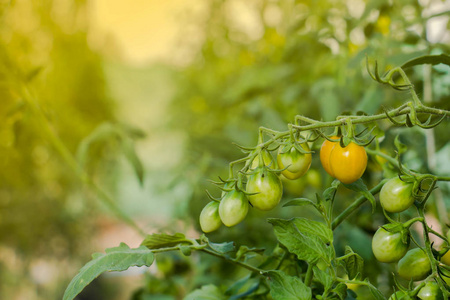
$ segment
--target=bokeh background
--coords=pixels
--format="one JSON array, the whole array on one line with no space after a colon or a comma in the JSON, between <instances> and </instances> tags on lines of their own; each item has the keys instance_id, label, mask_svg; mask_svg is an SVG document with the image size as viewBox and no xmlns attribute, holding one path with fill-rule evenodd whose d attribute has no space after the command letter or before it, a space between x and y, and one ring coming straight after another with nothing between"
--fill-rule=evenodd
<instances>
[{"instance_id":1,"label":"bokeh background","mask_svg":"<svg viewBox=\"0 0 450 300\"><path fill-rule=\"evenodd\" d=\"M0 299L60 299L69 281L92 254L124 242L133 247L138 247L143 238L118 215L128 215L146 232L182 232L191 237L201 236L197 218L207 200L205 188L217 197L221 193L208 181L227 176L229 162L243 155L232 143L248 146L256 145L259 125L283 131L298 113L315 119L330 120L344 111L380 112L380 106L393 107L408 100L409 94L378 85L365 71L365 57L378 61L381 70L400 65L417 55L450 53L450 2L441 0L301 0L164 0L48 0L42 1L0 0ZM160 255L155 266L100 276L78 299L181 299L190 291L204 284L215 283L225 288L243 273L212 258L194 255L188 258L176 254ZM404 159L413 169L445 175L450 169L449 123L445 122L433 131L391 129L380 143L385 152L394 155L393 140L397 133L410 148ZM348 243L365 258L367 275L387 293L392 288L391 267L375 262L370 247L371 234L386 221L379 210L372 216L369 206L364 206L335 232L338 252ZM222 228L208 237L217 242L233 240L240 244L270 249L275 247L275 240L265 219L270 216L314 215L309 209L277 209L269 213L251 211L245 222L231 229ZM444 65L414 67L407 70L420 96L436 107L450 109L450 69ZM296 197L313 197L332 181L320 167L317 157L306 177L293 182L285 182L284 200ZM440 190L430 203L429 216L438 228L447 222L450 202L448 185L440 185ZM364 180L371 187L390 171L371 158ZM339 196L341 210L355 195L344 191ZM92 183L106 192L116 210L92 187Z\"/></svg>"}]
</instances>

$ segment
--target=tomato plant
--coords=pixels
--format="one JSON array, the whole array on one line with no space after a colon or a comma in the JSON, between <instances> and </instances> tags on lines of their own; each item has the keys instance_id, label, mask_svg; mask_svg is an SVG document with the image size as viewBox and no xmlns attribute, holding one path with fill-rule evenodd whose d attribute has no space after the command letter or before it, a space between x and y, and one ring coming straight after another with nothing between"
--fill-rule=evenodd
<instances>
[{"instance_id":1,"label":"tomato plant","mask_svg":"<svg viewBox=\"0 0 450 300\"><path fill-rule=\"evenodd\" d=\"M397 177L389 180L383 187L380 192L380 202L382 206L386 211L394 213L403 211L407 209L414 203L413 188L413 184L402 180Z\"/></svg>"},{"instance_id":2,"label":"tomato plant","mask_svg":"<svg viewBox=\"0 0 450 300\"><path fill-rule=\"evenodd\" d=\"M246 184L246 191L249 195L249 200L253 207L263 211L270 210L277 206L281 199L283 193L281 180L275 173L266 168L257 168L253 174L249 176L248 180Z\"/></svg>"},{"instance_id":3,"label":"tomato plant","mask_svg":"<svg viewBox=\"0 0 450 300\"><path fill-rule=\"evenodd\" d=\"M409 250L406 254L398 263L398 274L404 279L416 281L425 279L429 275L431 271L431 264L429 259L427 255L424 250L419 248L414 248L416 249Z\"/></svg>"},{"instance_id":4,"label":"tomato plant","mask_svg":"<svg viewBox=\"0 0 450 300\"><path fill-rule=\"evenodd\" d=\"M219 215L219 202L211 201L205 206L201 212L199 221L202 231L206 233L211 232L216 230L220 227L222 223L221 219Z\"/></svg>"},{"instance_id":5,"label":"tomato plant","mask_svg":"<svg viewBox=\"0 0 450 300\"><path fill-rule=\"evenodd\" d=\"M309 170L312 160L312 155L309 153L302 153L293 146L287 148L289 149L284 149L284 147L280 147L278 152L277 159L278 165L280 169L285 169L280 173L288 179L294 180L299 178L305 174ZM306 143L302 143L301 146L305 151L310 151L309 147Z\"/></svg>"},{"instance_id":6,"label":"tomato plant","mask_svg":"<svg viewBox=\"0 0 450 300\"><path fill-rule=\"evenodd\" d=\"M444 298L442 293L440 290L439 286L436 282L432 281L428 281L425 285L426 286L422 287L417 295L418 298L424 300L443 300Z\"/></svg>"},{"instance_id":7,"label":"tomato plant","mask_svg":"<svg viewBox=\"0 0 450 300\"><path fill-rule=\"evenodd\" d=\"M352 183L359 179L363 174L367 166L367 155L364 147L360 146L353 142L351 142L345 147L341 147L340 143L336 143L332 149L329 158L329 162L330 170L334 177L343 183L348 184Z\"/></svg>"},{"instance_id":8,"label":"tomato plant","mask_svg":"<svg viewBox=\"0 0 450 300\"><path fill-rule=\"evenodd\" d=\"M390 232L384 228L380 227L373 236L372 241L372 247L373 253L377 260L381 262L388 263L396 262L402 258L406 253L409 247L409 232L405 233L405 231L401 230ZM386 226L389 230L390 228ZM404 237L406 234L406 238Z\"/></svg>"}]
</instances>

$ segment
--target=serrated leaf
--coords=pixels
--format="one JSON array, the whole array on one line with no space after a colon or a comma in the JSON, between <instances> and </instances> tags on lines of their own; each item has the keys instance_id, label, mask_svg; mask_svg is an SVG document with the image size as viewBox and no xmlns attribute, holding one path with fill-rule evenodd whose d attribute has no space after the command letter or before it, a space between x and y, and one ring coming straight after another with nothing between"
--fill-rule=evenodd
<instances>
[{"instance_id":1,"label":"serrated leaf","mask_svg":"<svg viewBox=\"0 0 450 300\"><path fill-rule=\"evenodd\" d=\"M275 233L280 243L282 243L288 250L290 252L296 255L300 260L304 260L310 263L314 263L321 258L328 262L334 257L334 249L332 245L332 232L322 223L310 220L298 218L300 219L282 220L284 219L267 219L273 225Z\"/></svg>"},{"instance_id":2,"label":"serrated leaf","mask_svg":"<svg viewBox=\"0 0 450 300\"><path fill-rule=\"evenodd\" d=\"M79 273L75 276L69 284L63 296L63 300L73 300L85 287L102 273L109 271L123 271L132 266L150 266L154 260L154 255L150 250L145 247L141 247L134 249L130 249L126 244L121 243L119 247L106 249L105 254L95 254L93 259L80 269Z\"/></svg>"},{"instance_id":3,"label":"serrated leaf","mask_svg":"<svg viewBox=\"0 0 450 300\"><path fill-rule=\"evenodd\" d=\"M334 288L333 288L332 292L333 292L338 296L340 300L342 300L346 299L347 295L347 288L346 284L342 283L340 283Z\"/></svg>"},{"instance_id":4,"label":"serrated leaf","mask_svg":"<svg viewBox=\"0 0 450 300\"><path fill-rule=\"evenodd\" d=\"M313 269L315 279L317 279L324 287L325 294L330 288L331 288L333 283L333 279L331 275L329 275L326 271L322 271L322 270L315 266Z\"/></svg>"},{"instance_id":5,"label":"serrated leaf","mask_svg":"<svg viewBox=\"0 0 450 300\"><path fill-rule=\"evenodd\" d=\"M446 54L442 54L438 55L427 55L418 57L410 60L405 63L400 67L403 68L407 68L418 65L427 64L435 65L438 64L445 64L450 66L450 56Z\"/></svg>"},{"instance_id":6,"label":"serrated leaf","mask_svg":"<svg viewBox=\"0 0 450 300\"><path fill-rule=\"evenodd\" d=\"M300 206L311 205L315 207L316 207L316 203L313 201L309 199L305 198L296 198L298 199L293 199L289 201L284 204L283 203L283 207L294 206Z\"/></svg>"},{"instance_id":7,"label":"serrated leaf","mask_svg":"<svg viewBox=\"0 0 450 300\"><path fill-rule=\"evenodd\" d=\"M228 299L227 297L223 295L223 294L217 286L213 285L207 285L205 286L204 286L199 289L195 290L183 298L186 300L223 300Z\"/></svg>"},{"instance_id":8,"label":"serrated leaf","mask_svg":"<svg viewBox=\"0 0 450 300\"><path fill-rule=\"evenodd\" d=\"M217 252L222 253L227 253L235 251L235 246L234 242L215 243L209 242L208 240L208 246Z\"/></svg>"},{"instance_id":9,"label":"serrated leaf","mask_svg":"<svg viewBox=\"0 0 450 300\"><path fill-rule=\"evenodd\" d=\"M154 233L156 234L147 235L147 236L141 244L141 245L146 247L150 249L155 249L176 246L181 243L187 243L191 244L192 242L190 240L186 239L185 235L181 233L177 233L173 235L163 234L158 234Z\"/></svg>"},{"instance_id":10,"label":"serrated leaf","mask_svg":"<svg viewBox=\"0 0 450 300\"><path fill-rule=\"evenodd\" d=\"M304 284L300 279L301 278L286 275L283 271L269 271L270 283L270 293L274 300L308 300L312 298L311 289Z\"/></svg>"},{"instance_id":11,"label":"serrated leaf","mask_svg":"<svg viewBox=\"0 0 450 300\"><path fill-rule=\"evenodd\" d=\"M347 188L360 193L361 194L371 203L372 207L372 212L375 212L376 206L376 201L374 197L370 192L365 184L361 178L358 179L358 180L350 184L342 184Z\"/></svg>"},{"instance_id":12,"label":"serrated leaf","mask_svg":"<svg viewBox=\"0 0 450 300\"><path fill-rule=\"evenodd\" d=\"M350 246L346 246L345 249L345 255L350 255L350 256L343 260L344 265L347 273L350 280L354 279L358 274L362 275L364 265L364 261L362 257L358 254L353 251Z\"/></svg>"}]
</instances>

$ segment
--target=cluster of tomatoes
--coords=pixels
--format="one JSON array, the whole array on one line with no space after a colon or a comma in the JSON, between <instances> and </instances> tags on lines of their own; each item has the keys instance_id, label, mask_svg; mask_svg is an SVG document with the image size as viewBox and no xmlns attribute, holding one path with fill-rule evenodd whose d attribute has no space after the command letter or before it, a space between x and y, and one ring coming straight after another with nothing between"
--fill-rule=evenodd
<instances>
[{"instance_id":1,"label":"cluster of tomatoes","mask_svg":"<svg viewBox=\"0 0 450 300\"><path fill-rule=\"evenodd\" d=\"M390 223L379 228L374 235L372 241L372 248L374 255L378 261L385 263L397 263L397 271L399 276L407 280L418 281L426 279L431 274L432 270L430 260L425 250L418 248L414 248L408 251L410 244L410 235L409 228L410 224ZM414 186L413 182L406 180L402 180L399 176L389 180L381 189L379 199L384 210L391 213L398 213L406 210L413 205L415 199L413 190ZM428 281L418 292L416 296L420 299L443 299L443 296L436 281ZM398 291L392 295L390 299L414 299L405 291ZM450 255L449 251L446 255Z\"/></svg>"},{"instance_id":2,"label":"cluster of tomatoes","mask_svg":"<svg viewBox=\"0 0 450 300\"><path fill-rule=\"evenodd\" d=\"M224 186L221 199L217 201L212 201L205 206L200 215L200 224L203 231L207 233L218 229L223 224L230 227L240 223L247 215L249 208L249 203L254 208L264 211L270 210L277 206L281 199L283 189L280 174L287 179L294 180L300 178L309 170L312 160L311 152L308 143L287 142L279 146L275 162L270 152L265 149L260 151L258 155L252 162L244 190L236 180L227 181ZM332 136L331 141L325 140L320 151L320 160L327 173L344 183L349 184L359 179L365 171L367 164L367 155L364 148L351 141L346 147L342 147L337 136ZM277 164L278 170L270 168Z\"/></svg>"}]
</instances>

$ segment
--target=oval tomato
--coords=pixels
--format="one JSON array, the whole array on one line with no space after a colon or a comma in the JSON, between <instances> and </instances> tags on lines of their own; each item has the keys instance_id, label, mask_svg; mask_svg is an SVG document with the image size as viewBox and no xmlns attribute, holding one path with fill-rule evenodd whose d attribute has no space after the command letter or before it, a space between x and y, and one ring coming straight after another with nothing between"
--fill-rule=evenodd
<instances>
[{"instance_id":1,"label":"oval tomato","mask_svg":"<svg viewBox=\"0 0 450 300\"><path fill-rule=\"evenodd\" d=\"M280 147L278 152L277 159L278 165L280 169L287 168L280 173L288 179L294 180L299 178L305 174L309 170L311 163L312 159L312 155L309 153L302 153L298 151L295 147L292 147L285 152L283 152L283 147ZM307 143L304 143L300 146L307 151L311 151Z\"/></svg>"},{"instance_id":2,"label":"oval tomato","mask_svg":"<svg viewBox=\"0 0 450 300\"><path fill-rule=\"evenodd\" d=\"M377 260L381 262L388 263L396 262L402 258L406 253L409 247L409 235L406 244L402 242L402 232L390 232L386 230L381 226L376 232L373 237L372 242L372 247L373 253Z\"/></svg>"},{"instance_id":3,"label":"oval tomato","mask_svg":"<svg viewBox=\"0 0 450 300\"><path fill-rule=\"evenodd\" d=\"M248 212L248 201L247 197L243 191L233 190L226 193L222 199L219 206L219 212L220 218L224 224L228 227L234 226L242 221L246 216Z\"/></svg>"},{"instance_id":4,"label":"oval tomato","mask_svg":"<svg viewBox=\"0 0 450 300\"><path fill-rule=\"evenodd\" d=\"M444 298L442 292L439 287L439 286L436 282L432 281L426 283L424 287L422 287L417 295L418 298L424 300L443 300Z\"/></svg>"},{"instance_id":5,"label":"oval tomato","mask_svg":"<svg viewBox=\"0 0 450 300\"><path fill-rule=\"evenodd\" d=\"M419 248L415 248L407 252L405 256L398 262L398 274L403 278L407 280L411 280L416 281L425 279L429 275L431 271L431 264L429 259L427 255L423 250Z\"/></svg>"},{"instance_id":6,"label":"oval tomato","mask_svg":"<svg viewBox=\"0 0 450 300\"><path fill-rule=\"evenodd\" d=\"M334 145L339 142L332 142L328 140L325 139L325 140L322 145L320 151L320 160L322 165L325 170L330 176L334 177L334 173L332 173L332 171L330 167L330 157L331 151L334 146ZM331 139L339 139L339 137L337 136L332 136Z\"/></svg>"},{"instance_id":7,"label":"oval tomato","mask_svg":"<svg viewBox=\"0 0 450 300\"><path fill-rule=\"evenodd\" d=\"M367 154L363 146L360 146L352 142L350 142L346 147L342 148L339 143L335 143L335 144L331 151L329 159L330 163L330 169L335 178L345 184L349 184L354 182L360 178L363 174L367 166Z\"/></svg>"},{"instance_id":8,"label":"oval tomato","mask_svg":"<svg viewBox=\"0 0 450 300\"><path fill-rule=\"evenodd\" d=\"M414 203L414 199L412 190L413 188L413 184L402 181L399 177L395 177L386 182L381 189L379 198L382 206L386 211L394 213L403 211L407 209Z\"/></svg>"},{"instance_id":9,"label":"oval tomato","mask_svg":"<svg viewBox=\"0 0 450 300\"><path fill-rule=\"evenodd\" d=\"M200 224L202 231L206 233L211 232L216 230L221 226L222 222L219 215L219 202L213 201L211 201L204 207L201 213L199 218Z\"/></svg>"},{"instance_id":10,"label":"oval tomato","mask_svg":"<svg viewBox=\"0 0 450 300\"><path fill-rule=\"evenodd\" d=\"M252 205L257 209L265 211L273 209L276 205L280 202L283 190L281 180L275 173L271 172L266 168L257 168L254 174L250 175L247 183L246 188L247 193L257 193L253 195L249 195L249 200Z\"/></svg>"}]
</instances>

